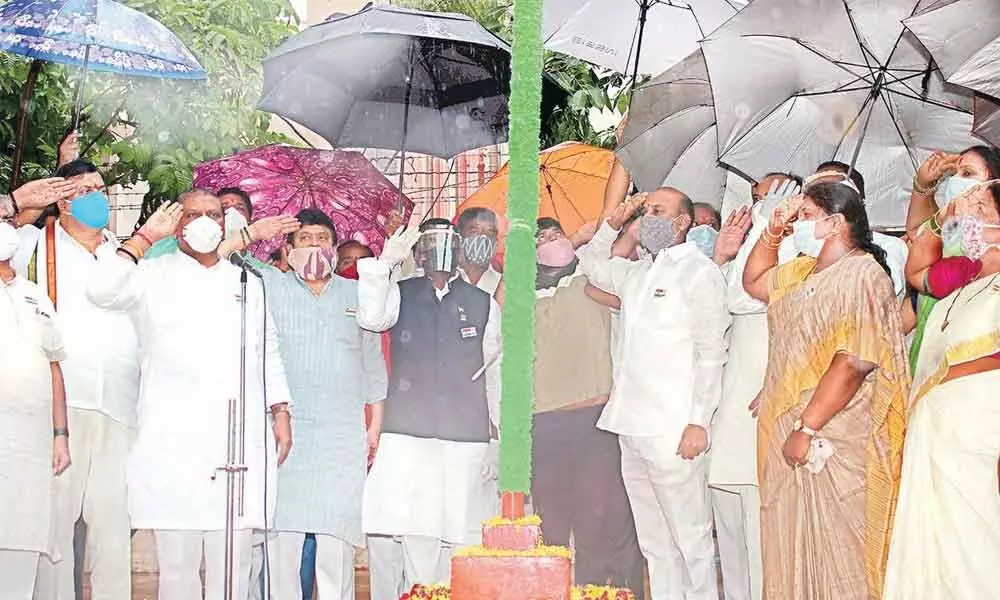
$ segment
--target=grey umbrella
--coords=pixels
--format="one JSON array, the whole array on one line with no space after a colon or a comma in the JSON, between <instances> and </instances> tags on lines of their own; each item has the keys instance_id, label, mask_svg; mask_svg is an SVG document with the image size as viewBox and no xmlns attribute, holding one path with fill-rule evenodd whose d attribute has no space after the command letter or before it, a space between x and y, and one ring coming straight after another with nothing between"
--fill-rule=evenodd
<instances>
[{"instance_id":1,"label":"grey umbrella","mask_svg":"<svg viewBox=\"0 0 1000 600\"><path fill-rule=\"evenodd\" d=\"M467 150L506 141L508 129L507 105L510 80L510 54L508 45L467 16L370 5L346 17L337 15L286 40L264 60L264 85L260 108L300 123L320 135L337 148L393 148L448 158Z\"/></svg>"},{"instance_id":2,"label":"grey umbrella","mask_svg":"<svg viewBox=\"0 0 1000 600\"><path fill-rule=\"evenodd\" d=\"M720 162L757 181L769 171L812 172L821 161L839 160L857 167L867 179L867 201L870 220L874 226L895 227L904 223L910 184L917 167L934 149L957 151L976 143L971 134L972 93L947 83L919 41L903 27L902 20L931 2L924 0L850 0L810 1L755 0L702 43L716 108Z\"/></svg>"},{"instance_id":3,"label":"grey umbrella","mask_svg":"<svg viewBox=\"0 0 1000 600\"><path fill-rule=\"evenodd\" d=\"M981 95L977 95L974 102L974 116L973 133L988 143L996 147L1000 147L1000 100Z\"/></svg>"},{"instance_id":4,"label":"grey umbrella","mask_svg":"<svg viewBox=\"0 0 1000 600\"><path fill-rule=\"evenodd\" d=\"M978 93L974 105L973 133L993 145L1000 145L1000 34L1000 0L937 0L922 8L913 16L905 20L904 24L920 41L930 53L949 83L966 87Z\"/></svg>"},{"instance_id":5,"label":"grey umbrella","mask_svg":"<svg viewBox=\"0 0 1000 600\"><path fill-rule=\"evenodd\" d=\"M713 98L703 54L698 50L670 69L638 88L633 98L627 123L617 155L627 168L640 190L649 192L663 184L685 191L694 201L710 203L717 208L721 207L726 185L727 170L718 165L718 148Z\"/></svg>"}]
</instances>

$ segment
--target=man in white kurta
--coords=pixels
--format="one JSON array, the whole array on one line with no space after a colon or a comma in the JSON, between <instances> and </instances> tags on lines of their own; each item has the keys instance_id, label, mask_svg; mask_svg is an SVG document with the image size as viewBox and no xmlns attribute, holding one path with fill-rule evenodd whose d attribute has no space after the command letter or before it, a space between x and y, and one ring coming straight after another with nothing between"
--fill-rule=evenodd
<instances>
[{"instance_id":1,"label":"man in white kurta","mask_svg":"<svg viewBox=\"0 0 1000 600\"><path fill-rule=\"evenodd\" d=\"M499 411L498 374L499 334L499 306L486 293L464 282L456 273L458 242L449 222L435 219L424 224L421 242L438 237L446 241L436 249L446 264L436 264L417 248L417 262L425 275L395 283L390 274L416 239L400 245L391 239L380 258L359 260L359 321L392 331L390 382L380 444L366 484L362 512L362 526L370 537L369 552L374 600L399 598L398 567L402 559L406 587L448 580L452 548L480 543L481 523L496 511L496 444L490 440L495 434Z\"/></svg>"},{"instance_id":2,"label":"man in white kurta","mask_svg":"<svg viewBox=\"0 0 1000 600\"><path fill-rule=\"evenodd\" d=\"M722 573L725 600L760 600L762 591L762 570L760 548L760 505L757 476L756 422L749 406L761 389L767 362L767 306L751 297L744 291L742 279L745 264L773 209L779 203L798 192L798 184L785 175L772 174L759 181L753 189L753 203L750 213L752 228L734 258L728 248L723 249L730 223L726 226L716 246L715 260L723 265L726 280L726 304L733 320L730 336L729 359L724 370L722 399L714 423L709 478Z\"/></svg>"},{"instance_id":3,"label":"man in white kurta","mask_svg":"<svg viewBox=\"0 0 1000 600\"><path fill-rule=\"evenodd\" d=\"M238 405L240 389L241 303L240 269L219 259L215 251L222 237L223 210L217 197L203 191L183 193L176 203L162 207L119 251L98 252L98 269L88 291L92 301L100 307L128 312L137 325L141 347L142 386L138 408L138 435L128 462L129 505L134 528L154 530L160 571L159 600L189 600L203 597L199 569L204 555L207 599L223 598L226 512L226 474L219 469L226 464L230 404ZM264 305L261 284L251 278L247 288L245 463L243 514L238 517L235 569L236 598L246 598L251 561L251 531L269 525L276 488L275 467L291 445L287 407L290 399L273 324ZM180 252L135 264L135 256L173 231L179 235ZM269 410L274 415L278 450L267 420Z\"/></svg>"},{"instance_id":4,"label":"man in white kurta","mask_svg":"<svg viewBox=\"0 0 1000 600\"><path fill-rule=\"evenodd\" d=\"M53 467L57 465L57 475L68 465L69 458L66 428L56 432L53 426L55 414L64 424L65 400L58 362L64 358L62 338L54 322L55 313L49 298L34 284L15 274L8 264L18 244L17 232L6 222L0 205L0 330L3 334L0 350L0 433L0 572L0 596L6 600L30 600L33 596L37 566L43 556L56 558L52 544Z\"/></svg>"},{"instance_id":5,"label":"man in white kurta","mask_svg":"<svg viewBox=\"0 0 1000 600\"><path fill-rule=\"evenodd\" d=\"M139 393L139 363L135 327L127 315L97 307L86 298L86 290L97 269L96 251L114 252L118 245L117 237L107 228L109 208L103 179L93 164L79 159L62 166L57 173L77 185L71 198L58 200L59 218L40 229L30 224L19 227L20 245L11 263L19 275L36 282L47 296L54 298L65 343L66 357L62 364L66 390L71 453L75 464L55 482L54 539L60 562L43 558L38 569L38 597L65 600L75 599L74 570L74 528L80 517L87 523L87 549L91 571L91 586L95 600L129 600L131 596L131 545L124 463L135 435L137 398ZM33 221L41 211L26 209L18 216L19 222Z\"/></svg>"},{"instance_id":6,"label":"man in white kurta","mask_svg":"<svg viewBox=\"0 0 1000 600\"><path fill-rule=\"evenodd\" d=\"M694 217L691 199L674 188L661 188L642 200L631 199L622 204L580 252L582 269L593 285L622 299L619 361L615 364L613 393L596 426L619 435L623 477L635 520L639 543L649 569L651 594L654 600L718 600L711 513L707 483L709 428L721 395L722 372L726 357L726 331L731 321L724 302L725 282L719 268L691 242L683 242ZM640 242L653 258L631 261L610 256L620 227L643 202L646 210L640 225Z\"/></svg>"}]
</instances>

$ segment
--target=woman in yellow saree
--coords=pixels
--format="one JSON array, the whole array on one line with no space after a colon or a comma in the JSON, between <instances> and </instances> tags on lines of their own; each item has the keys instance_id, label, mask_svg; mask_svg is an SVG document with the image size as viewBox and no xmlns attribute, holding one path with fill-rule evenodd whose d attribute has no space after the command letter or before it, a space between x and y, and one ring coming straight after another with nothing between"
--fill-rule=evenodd
<instances>
[{"instance_id":1,"label":"woman in yellow saree","mask_svg":"<svg viewBox=\"0 0 1000 600\"><path fill-rule=\"evenodd\" d=\"M772 600L865 600L880 599L905 428L909 378L900 310L881 248L873 243L864 205L854 186L846 180L808 184L804 194L775 210L768 228L753 249L744 274L746 292L767 303L770 337L768 367L759 407L758 448L765 599ZM777 267L777 247L790 228L805 256Z\"/></svg>"},{"instance_id":2,"label":"woman in yellow saree","mask_svg":"<svg viewBox=\"0 0 1000 600\"><path fill-rule=\"evenodd\" d=\"M974 187L957 200L959 218L946 221L942 233L946 238L957 232L961 255L939 259L925 274L929 291L942 299L935 305L927 321L914 379L912 417L906 438L901 487L886 578L885 599L979 600L1000 596L1000 494L998 476L1000 453L1000 186L994 180Z\"/></svg>"}]
</instances>

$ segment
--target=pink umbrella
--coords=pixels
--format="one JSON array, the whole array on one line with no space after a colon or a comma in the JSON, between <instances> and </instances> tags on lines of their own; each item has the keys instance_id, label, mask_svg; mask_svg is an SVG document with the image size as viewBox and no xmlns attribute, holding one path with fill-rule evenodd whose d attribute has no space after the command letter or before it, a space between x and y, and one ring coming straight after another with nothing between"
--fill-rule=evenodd
<instances>
[{"instance_id":1,"label":"pink umbrella","mask_svg":"<svg viewBox=\"0 0 1000 600\"><path fill-rule=\"evenodd\" d=\"M293 215L306 208L316 208L327 214L334 223L340 240L354 239L369 246L377 253L381 252L385 239L385 225L393 212L400 194L397 188L359 152L309 149L283 145L269 145L197 165L194 170L194 186L213 190L237 186L250 194L255 219L282 214ZM257 257L263 259L283 244L282 240L271 240L255 244L252 250ZM413 208L413 203L403 196L406 219Z\"/></svg>"}]
</instances>

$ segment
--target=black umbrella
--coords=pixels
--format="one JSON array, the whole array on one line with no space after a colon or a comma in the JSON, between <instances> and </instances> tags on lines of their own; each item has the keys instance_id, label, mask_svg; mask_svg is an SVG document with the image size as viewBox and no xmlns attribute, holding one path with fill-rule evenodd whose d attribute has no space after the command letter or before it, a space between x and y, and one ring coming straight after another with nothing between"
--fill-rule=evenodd
<instances>
[{"instance_id":1,"label":"black umbrella","mask_svg":"<svg viewBox=\"0 0 1000 600\"><path fill-rule=\"evenodd\" d=\"M316 132L337 148L394 148L449 158L467 150L507 141L508 126L507 106L510 82L510 54L508 45L466 15L424 12L392 7L368 6L350 16L337 15L286 40L264 60L264 88L260 108L298 122Z\"/></svg>"}]
</instances>

